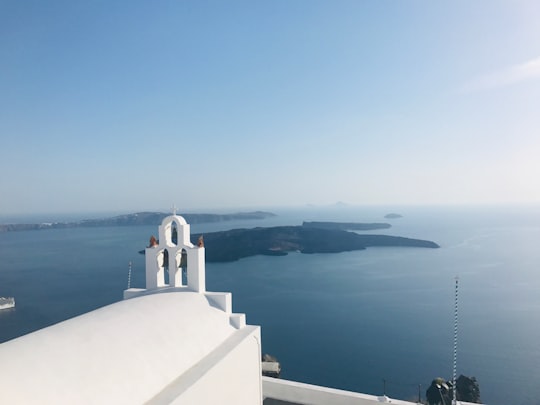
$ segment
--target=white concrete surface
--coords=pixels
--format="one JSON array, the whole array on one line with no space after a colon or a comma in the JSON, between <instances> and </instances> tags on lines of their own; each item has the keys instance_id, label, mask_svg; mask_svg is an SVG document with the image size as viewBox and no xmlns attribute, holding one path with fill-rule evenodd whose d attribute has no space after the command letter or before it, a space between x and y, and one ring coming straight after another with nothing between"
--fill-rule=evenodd
<instances>
[{"instance_id":1,"label":"white concrete surface","mask_svg":"<svg viewBox=\"0 0 540 405\"><path fill-rule=\"evenodd\" d=\"M174 292L138 297L111 305L0 345L0 363L10 373L4 373L0 382L0 403L122 403L129 404L140 403L153 397L165 387L218 347L237 331L230 323L229 315L210 306L205 296L191 292Z\"/></svg>"}]
</instances>

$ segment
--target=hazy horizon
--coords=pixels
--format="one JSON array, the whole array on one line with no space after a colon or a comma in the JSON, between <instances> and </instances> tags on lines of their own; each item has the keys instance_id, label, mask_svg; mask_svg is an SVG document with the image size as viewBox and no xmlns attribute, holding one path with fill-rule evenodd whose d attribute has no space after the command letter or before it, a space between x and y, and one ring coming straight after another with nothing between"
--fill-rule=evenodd
<instances>
[{"instance_id":1,"label":"hazy horizon","mask_svg":"<svg viewBox=\"0 0 540 405\"><path fill-rule=\"evenodd\" d=\"M31 0L0 3L0 63L2 67L0 109L0 214L4 216L49 212L111 212L132 211L177 205L179 210L244 207L327 205L340 200L352 205L399 205L540 204L540 113L540 3L534 1L374 2L343 1L203 2L84 2Z\"/></svg>"},{"instance_id":2,"label":"hazy horizon","mask_svg":"<svg viewBox=\"0 0 540 405\"><path fill-rule=\"evenodd\" d=\"M375 204L367 205L338 202L333 204L319 205L314 204L270 206L238 206L234 207L180 208L175 209L178 215L203 213L208 214L230 214L257 211L270 212L279 215L302 212L306 214L305 220L310 220L309 213L319 215L325 213L329 215L328 220L339 220L339 216L353 212L366 215L358 218L358 222L370 220L377 218L382 222L387 221L383 216L390 213L397 213L405 216L409 213L415 213L419 210L424 210L443 213L462 211L470 213L477 211L481 213L489 213L498 212L512 214L518 212L524 214L531 212L535 214L540 214L540 203L521 203L503 204L499 203L455 204ZM144 212L172 213L172 204L170 208L156 207L152 208L115 210L44 211L12 213L0 213L0 224L14 223L67 222L74 222L87 219L98 219ZM374 212L379 217L373 217Z\"/></svg>"}]
</instances>

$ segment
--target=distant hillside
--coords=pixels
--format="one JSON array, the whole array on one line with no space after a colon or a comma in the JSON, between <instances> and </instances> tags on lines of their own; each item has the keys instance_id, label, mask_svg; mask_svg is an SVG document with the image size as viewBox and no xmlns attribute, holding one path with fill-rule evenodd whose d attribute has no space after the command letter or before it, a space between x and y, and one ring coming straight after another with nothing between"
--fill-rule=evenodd
<instances>
[{"instance_id":1,"label":"distant hillside","mask_svg":"<svg viewBox=\"0 0 540 405\"><path fill-rule=\"evenodd\" d=\"M93 220L82 220L79 226L118 226L149 225L159 225L165 217L171 215L170 213L154 212L140 212L138 213L123 215L110 218ZM236 220L246 220L263 219L275 216L275 214L261 211L244 212L229 214L192 213L180 214L189 224L209 223Z\"/></svg>"},{"instance_id":2,"label":"distant hillside","mask_svg":"<svg viewBox=\"0 0 540 405\"><path fill-rule=\"evenodd\" d=\"M89 219L73 222L40 223L32 224L0 224L0 232L32 230L57 229L62 228L89 227L120 226L159 225L163 219L172 214L159 212L140 212L107 218L97 219ZM181 214L189 224L210 223L235 220L248 220L263 219L275 216L272 212L255 211L253 212L244 212L228 214L193 213Z\"/></svg>"}]
</instances>

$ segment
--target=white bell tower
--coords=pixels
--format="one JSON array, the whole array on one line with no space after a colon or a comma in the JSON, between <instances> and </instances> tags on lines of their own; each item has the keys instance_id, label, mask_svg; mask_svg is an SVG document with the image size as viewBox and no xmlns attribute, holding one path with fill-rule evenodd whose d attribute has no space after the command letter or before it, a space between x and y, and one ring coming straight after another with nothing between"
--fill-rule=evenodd
<instances>
[{"instance_id":1,"label":"white bell tower","mask_svg":"<svg viewBox=\"0 0 540 405\"><path fill-rule=\"evenodd\" d=\"M158 239L152 237L148 246L145 250L146 289L130 288L124 292L124 298L130 298L139 294L167 288L181 288L200 293L205 293L205 250L201 236L196 246L190 242L190 226L182 216L173 214L163 219L158 231ZM186 282L183 282L182 271L186 273ZM166 283L166 274L168 270L168 283Z\"/></svg>"}]
</instances>

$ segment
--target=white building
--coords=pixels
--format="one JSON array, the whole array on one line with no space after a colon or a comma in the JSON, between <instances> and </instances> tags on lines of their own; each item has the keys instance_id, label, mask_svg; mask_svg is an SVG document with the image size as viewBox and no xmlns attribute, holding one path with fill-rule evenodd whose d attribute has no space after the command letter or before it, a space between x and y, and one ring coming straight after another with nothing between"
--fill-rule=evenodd
<instances>
[{"instance_id":1,"label":"white building","mask_svg":"<svg viewBox=\"0 0 540 405\"><path fill-rule=\"evenodd\" d=\"M146 249L146 289L129 289L124 292L125 300L7 342L0 344L0 362L3 371L0 380L0 404L231 404L235 405L248 404L346 404L373 405L382 403L413 404L408 402L265 377L261 377L261 335L259 326L246 325L245 314L233 314L231 293L206 292L205 287L205 249L201 241L197 246L190 242L190 227L181 216L172 215L164 219L159 229L159 239Z\"/></svg>"}]
</instances>

